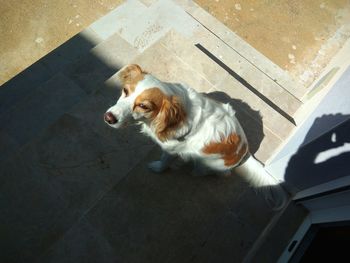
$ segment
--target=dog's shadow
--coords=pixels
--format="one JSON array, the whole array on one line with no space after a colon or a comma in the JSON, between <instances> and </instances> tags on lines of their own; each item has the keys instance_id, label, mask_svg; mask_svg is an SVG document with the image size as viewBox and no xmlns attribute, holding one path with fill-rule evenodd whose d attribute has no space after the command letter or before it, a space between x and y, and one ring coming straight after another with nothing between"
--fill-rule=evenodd
<instances>
[{"instance_id":1,"label":"dog's shadow","mask_svg":"<svg viewBox=\"0 0 350 263\"><path fill-rule=\"evenodd\" d=\"M255 154L259 148L262 141L264 137L263 128L263 124L262 117L259 112L254 110L246 103L241 100L232 98L224 92L216 91L215 92L203 93L205 96L217 101L224 103L229 103L236 112L236 116L243 128L246 134L249 144L250 153Z\"/></svg>"}]
</instances>

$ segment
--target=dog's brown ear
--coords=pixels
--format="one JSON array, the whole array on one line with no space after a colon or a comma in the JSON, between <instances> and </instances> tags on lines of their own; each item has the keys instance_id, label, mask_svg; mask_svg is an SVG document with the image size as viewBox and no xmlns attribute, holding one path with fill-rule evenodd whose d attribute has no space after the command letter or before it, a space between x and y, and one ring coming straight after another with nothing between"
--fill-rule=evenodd
<instances>
[{"instance_id":1,"label":"dog's brown ear","mask_svg":"<svg viewBox=\"0 0 350 263\"><path fill-rule=\"evenodd\" d=\"M131 64L126 66L120 70L119 78L122 80L127 80L132 79L136 77L141 74L143 72L140 66L136 64Z\"/></svg>"},{"instance_id":2,"label":"dog's brown ear","mask_svg":"<svg viewBox=\"0 0 350 263\"><path fill-rule=\"evenodd\" d=\"M171 96L163 99L162 105L160 110L158 114L153 123L154 123L155 131L160 141L164 141L171 138L171 136L175 133L176 129L182 125L185 121L186 117L186 113L181 102L179 98L175 96Z\"/></svg>"},{"instance_id":3,"label":"dog's brown ear","mask_svg":"<svg viewBox=\"0 0 350 263\"><path fill-rule=\"evenodd\" d=\"M124 88L124 87L128 89L130 93L133 92L138 82L142 80L144 77L145 73L138 64L131 64L124 67L119 71L118 76L119 81L122 87Z\"/></svg>"}]
</instances>

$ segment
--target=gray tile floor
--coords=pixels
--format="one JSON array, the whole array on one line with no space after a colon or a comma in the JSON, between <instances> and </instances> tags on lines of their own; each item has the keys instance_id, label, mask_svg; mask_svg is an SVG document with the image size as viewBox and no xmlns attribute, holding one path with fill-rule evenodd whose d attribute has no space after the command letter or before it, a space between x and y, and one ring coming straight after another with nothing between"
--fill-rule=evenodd
<instances>
[{"instance_id":1,"label":"gray tile floor","mask_svg":"<svg viewBox=\"0 0 350 263\"><path fill-rule=\"evenodd\" d=\"M284 117L267 113L266 106L253 93L237 98L230 98L230 87L220 88L220 77L232 77L193 47L194 31L200 24L172 1L165 1L157 5L150 2L139 11L150 11L138 23L146 22L141 31L134 26L130 28L133 6L142 4L135 0L127 2L88 29L102 39L96 46L83 34L48 55L27 71L0 89L1 101L11 101L0 108L0 147L4 149L0 153L0 262L241 262L274 214L261 198L238 177L192 177L189 165L170 170L162 174L154 174L147 170L146 163L159 157L159 149L134 126L118 131L109 128L103 123L102 116L105 111L118 97L119 93L113 85L115 72L126 63L136 62L165 81L186 82L199 91L233 104L251 142L251 148L259 159L266 161L282 141L282 135L274 131L273 123ZM35 73L39 64L45 69L36 76L27 77ZM78 50L79 55L71 57L72 50ZM172 10L176 13L176 20L165 20L173 17ZM117 26L113 26L114 17L119 18ZM148 30L151 24L160 31ZM241 83L231 88L244 89ZM26 87L26 83L33 86L31 91ZM151 17L161 11L161 16ZM169 34L176 39L169 41ZM180 42L181 37L188 40ZM268 120L271 115L275 121ZM288 124L290 131L293 125Z\"/></svg>"},{"instance_id":2,"label":"gray tile floor","mask_svg":"<svg viewBox=\"0 0 350 263\"><path fill-rule=\"evenodd\" d=\"M157 158L158 152L153 150L149 157L137 165L132 171L97 202L69 231L42 256L42 262L60 261L69 262L73 259L83 263L86 253L90 254L89 262L99 261L100 254L106 254L112 256L106 262L113 258L118 262L230 262L234 259L240 262L262 229L268 222L272 213L263 201L237 177L226 178L212 177L203 178L190 176L190 169L186 167L179 170L168 171L164 174L152 174L146 168L146 162ZM71 234L75 238L84 240L86 235L93 236L90 245L94 247L92 252L87 252L86 246L78 244L70 239ZM81 230L88 228L88 234ZM80 259L76 258L76 254L81 255ZM61 251L72 251L66 254Z\"/></svg>"}]
</instances>

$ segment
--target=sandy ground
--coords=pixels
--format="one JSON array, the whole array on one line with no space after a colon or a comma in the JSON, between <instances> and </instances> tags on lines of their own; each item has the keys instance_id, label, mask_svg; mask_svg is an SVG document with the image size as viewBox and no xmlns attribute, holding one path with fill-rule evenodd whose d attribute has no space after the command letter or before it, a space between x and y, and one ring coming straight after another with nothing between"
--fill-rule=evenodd
<instances>
[{"instance_id":1,"label":"sandy ground","mask_svg":"<svg viewBox=\"0 0 350 263\"><path fill-rule=\"evenodd\" d=\"M218 19L254 47L306 86L311 83L350 36L350 2L346 0L327 0L293 1L281 0L277 1L263 0L234 1L230 0L195 0L198 4ZM78 0L62 1L40 0L16 0L10 1L0 0L0 33L2 37L0 44L0 85L7 81L79 32L90 24L122 3L125 0Z\"/></svg>"},{"instance_id":2,"label":"sandy ground","mask_svg":"<svg viewBox=\"0 0 350 263\"><path fill-rule=\"evenodd\" d=\"M194 0L204 9L214 16L254 47L282 68L286 70L293 76L297 78L306 85L315 78L330 59L341 47L350 35L349 27L350 15L350 2L346 0L325 0L294 1L282 0L277 1L265 0L249 0L243 1L221 0Z\"/></svg>"},{"instance_id":3,"label":"sandy ground","mask_svg":"<svg viewBox=\"0 0 350 263\"><path fill-rule=\"evenodd\" d=\"M66 41L103 15L109 12L124 1L122 0L77 0L63 1L41 0L14 0L10 1L0 0L0 33L1 37L0 46L0 85L8 80Z\"/></svg>"}]
</instances>

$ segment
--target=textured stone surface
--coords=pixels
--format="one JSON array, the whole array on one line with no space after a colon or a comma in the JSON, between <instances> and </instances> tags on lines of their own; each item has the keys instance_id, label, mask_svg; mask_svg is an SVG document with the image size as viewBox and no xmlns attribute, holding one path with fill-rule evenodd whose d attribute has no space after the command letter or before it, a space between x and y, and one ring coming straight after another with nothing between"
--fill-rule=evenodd
<instances>
[{"instance_id":1,"label":"textured stone surface","mask_svg":"<svg viewBox=\"0 0 350 263\"><path fill-rule=\"evenodd\" d=\"M171 30L161 41L164 46L175 54L190 67L210 82L219 91L225 92L233 98L241 99L250 105L255 110L259 110L264 118L264 124L280 138L282 139L286 138L294 127L295 126L291 123L253 93L246 87L232 76L223 68L212 61L209 57L194 46L191 40ZM286 100L285 95L289 94L281 89L280 100ZM262 73L258 76L260 77Z\"/></svg>"},{"instance_id":2,"label":"textured stone surface","mask_svg":"<svg viewBox=\"0 0 350 263\"><path fill-rule=\"evenodd\" d=\"M18 149L19 145L16 140L9 135L4 131L0 130L0 150L1 148L0 157L0 162L8 158Z\"/></svg>"},{"instance_id":3,"label":"textured stone surface","mask_svg":"<svg viewBox=\"0 0 350 263\"><path fill-rule=\"evenodd\" d=\"M244 242L247 249L271 215L271 212L257 195L252 190L245 190L248 186L237 176L225 177L192 177L189 167L184 167L177 170L169 170L162 174L152 174L146 168L146 161L156 159L160 153L152 152L145 162L140 163L130 174L126 179L122 181L105 196L86 216L92 226L104 235L113 248L117 257L123 262L133 262L137 261L148 262L186 262L201 256L203 247L215 262L224 260L229 261L239 262L244 253L239 252L242 248L234 245ZM210 248L218 239L227 239L225 246L216 245L216 248L226 251L226 254L217 253ZM228 241L234 239L235 242L231 248ZM254 221L255 227L250 227L250 220ZM260 209L251 209L251 205L256 208L256 204ZM240 229L240 234L235 233L235 229Z\"/></svg>"},{"instance_id":4,"label":"textured stone surface","mask_svg":"<svg viewBox=\"0 0 350 263\"><path fill-rule=\"evenodd\" d=\"M120 91L115 83L116 73L124 64L137 63L163 81L185 83L213 98L232 105L248 137L251 152L264 163L293 128L241 83L194 45L200 40L230 61L229 66L238 69L237 73L247 74L245 67L254 68L249 62L239 63L233 50L187 13L194 5L178 0L179 6L174 1L130 0L92 25L81 34L51 53L15 82L6 84L13 88L13 93L7 89L3 92L10 100L0 96L1 121L0 142L3 152L0 172L0 258L5 262L66 262L241 262L273 215L263 200L241 178L234 175L227 177L192 177L190 164L168 170L163 174L153 174L147 168L147 162L159 158L160 152L149 139L140 134L137 126L114 130L103 122L103 113L119 99ZM283 89L273 90L277 84L265 90L267 82L258 80L262 75L264 80L268 77L256 68L247 75L257 78L251 85L263 85L256 87L277 104L293 111L296 104L291 104ZM23 90L15 88L24 86Z\"/></svg>"},{"instance_id":5,"label":"textured stone surface","mask_svg":"<svg viewBox=\"0 0 350 263\"><path fill-rule=\"evenodd\" d=\"M34 92L40 85L44 83L52 77L52 74L48 68L44 64L39 61L35 63L30 67L16 76L11 81L7 82L1 86L0 93L0 115L5 111L14 106L14 104L18 103Z\"/></svg>"},{"instance_id":6,"label":"textured stone surface","mask_svg":"<svg viewBox=\"0 0 350 263\"><path fill-rule=\"evenodd\" d=\"M19 144L23 144L27 142L48 126L58 119L64 112L68 110L79 101L86 96L85 92L62 74L58 74L40 87L23 101L5 112L0 117L0 121L6 125L2 128L5 131L16 140Z\"/></svg>"},{"instance_id":7,"label":"textured stone surface","mask_svg":"<svg viewBox=\"0 0 350 263\"><path fill-rule=\"evenodd\" d=\"M59 263L63 262L70 263L94 263L98 262L105 263L110 263L119 262L117 257L114 252L112 247L102 234L97 231L83 218L75 225L57 242L43 255L39 258L38 263Z\"/></svg>"},{"instance_id":8,"label":"textured stone surface","mask_svg":"<svg viewBox=\"0 0 350 263\"><path fill-rule=\"evenodd\" d=\"M128 134L119 139L109 140L91 130L86 122L65 114L63 117L11 159L2 165L1 182L1 206L0 242L2 247L1 258L6 261L27 262L40 254L44 251L65 232L111 188L129 172L131 168L146 156L153 146L149 144L142 144L137 141L124 139Z\"/></svg>"},{"instance_id":9,"label":"textured stone surface","mask_svg":"<svg viewBox=\"0 0 350 263\"><path fill-rule=\"evenodd\" d=\"M114 34L106 40L101 43L92 49L91 52L95 57L111 67L117 68L126 64L130 63L130 61L136 57L139 53L136 48L132 46L118 34Z\"/></svg>"},{"instance_id":10,"label":"textured stone surface","mask_svg":"<svg viewBox=\"0 0 350 263\"><path fill-rule=\"evenodd\" d=\"M219 84L215 88L226 93L230 96L234 98L240 99L246 103L254 110L259 111L263 119L263 124L277 136L282 140L287 138L287 137L295 126L289 121L277 112L263 101L257 96L251 93L248 89L235 79L229 75Z\"/></svg>"},{"instance_id":11,"label":"textured stone surface","mask_svg":"<svg viewBox=\"0 0 350 263\"><path fill-rule=\"evenodd\" d=\"M132 62L137 63L147 71L152 73L162 81L180 83L185 83L189 85L196 90L200 92L205 92L212 88L212 84L201 75L196 72L191 66L181 60L163 45L161 40L145 51Z\"/></svg>"},{"instance_id":12,"label":"textured stone surface","mask_svg":"<svg viewBox=\"0 0 350 263\"><path fill-rule=\"evenodd\" d=\"M2 2L0 9L0 30L3 40L0 44L0 85L7 81L63 43L67 41L97 19L111 11L123 2L123 0L115 0L93 1L77 0L73 2L67 1L51 1L31 0L26 2L25 5L20 1L16 1Z\"/></svg>"},{"instance_id":13,"label":"textured stone surface","mask_svg":"<svg viewBox=\"0 0 350 263\"><path fill-rule=\"evenodd\" d=\"M264 263L277 262L280 256L292 240L291 239L309 212L303 207L292 202L288 206L277 222L276 222L271 231L266 234L261 236L262 243L260 247L256 250L254 254L250 255L249 262L260 263Z\"/></svg>"},{"instance_id":14,"label":"textured stone surface","mask_svg":"<svg viewBox=\"0 0 350 263\"><path fill-rule=\"evenodd\" d=\"M94 92L103 86L103 83L117 71L123 66L114 64L110 65L106 64L95 55L91 53L88 55L66 69L65 68L64 74L77 85L81 87L85 92L89 94Z\"/></svg>"},{"instance_id":15,"label":"textured stone surface","mask_svg":"<svg viewBox=\"0 0 350 263\"><path fill-rule=\"evenodd\" d=\"M234 73L238 75L246 82L291 116L295 114L296 110L301 106L301 102L282 86L275 82L275 80L267 75L246 58L233 49L224 42L222 41L209 31L203 28L200 28L197 33L195 39L200 44L218 61L231 69Z\"/></svg>"},{"instance_id":16,"label":"textured stone surface","mask_svg":"<svg viewBox=\"0 0 350 263\"><path fill-rule=\"evenodd\" d=\"M296 87L289 86L291 93L295 91L299 94L306 92L308 85L322 70L332 57L343 45L350 35L349 21L350 17L350 3L346 0L335 0L331 1L315 0L304 2L292 2L283 0L276 3L257 1L248 1L234 2L227 0L216 1L206 0L196 0L196 2L209 13L194 17L211 22L203 23L216 34L224 37L225 41L233 44L248 43L254 48L242 49L241 45L238 50L243 52L256 49L278 65L280 70L272 69L271 73L275 75L280 79L284 75L278 74L285 70L287 74L291 75L301 83ZM259 55L251 62L264 68L268 69L270 65L264 65L258 60L263 56ZM230 36L225 37L223 29L230 32ZM234 48L236 46L229 44Z\"/></svg>"}]
</instances>

